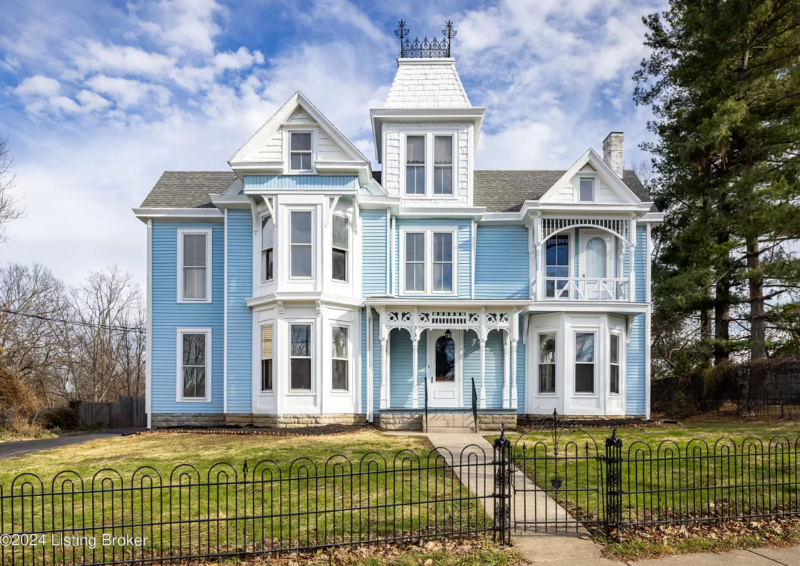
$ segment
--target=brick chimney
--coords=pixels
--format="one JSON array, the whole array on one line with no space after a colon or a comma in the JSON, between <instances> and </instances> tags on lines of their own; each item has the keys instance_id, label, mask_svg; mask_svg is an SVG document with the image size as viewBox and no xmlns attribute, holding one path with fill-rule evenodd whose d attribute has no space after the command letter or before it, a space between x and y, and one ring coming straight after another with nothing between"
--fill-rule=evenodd
<instances>
[{"instance_id":1,"label":"brick chimney","mask_svg":"<svg viewBox=\"0 0 800 566\"><path fill-rule=\"evenodd\" d=\"M603 142L603 160L621 179L623 176L623 146L624 134L621 132L610 132Z\"/></svg>"}]
</instances>

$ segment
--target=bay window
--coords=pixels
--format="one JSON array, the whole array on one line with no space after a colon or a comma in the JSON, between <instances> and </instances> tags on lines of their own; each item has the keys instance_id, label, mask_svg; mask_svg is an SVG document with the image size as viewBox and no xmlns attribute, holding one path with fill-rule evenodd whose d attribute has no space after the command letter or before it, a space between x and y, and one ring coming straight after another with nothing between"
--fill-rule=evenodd
<instances>
[{"instance_id":1,"label":"bay window","mask_svg":"<svg viewBox=\"0 0 800 566\"><path fill-rule=\"evenodd\" d=\"M610 334L610 353L609 358L610 362L609 391L612 394L620 394L620 336L617 334Z\"/></svg>"},{"instance_id":2,"label":"bay window","mask_svg":"<svg viewBox=\"0 0 800 566\"><path fill-rule=\"evenodd\" d=\"M312 212L307 212L291 211L290 260L290 276L293 278L311 278L313 273L312 268L313 257L312 234Z\"/></svg>"},{"instance_id":3,"label":"bay window","mask_svg":"<svg viewBox=\"0 0 800 566\"><path fill-rule=\"evenodd\" d=\"M332 326L332 389L336 391L348 391L349 387L348 378L349 374L348 341L348 328L343 326Z\"/></svg>"},{"instance_id":4,"label":"bay window","mask_svg":"<svg viewBox=\"0 0 800 566\"><path fill-rule=\"evenodd\" d=\"M312 360L311 333L312 328L310 324L290 324L290 389L302 391L311 391Z\"/></svg>"},{"instance_id":5,"label":"bay window","mask_svg":"<svg viewBox=\"0 0 800 566\"><path fill-rule=\"evenodd\" d=\"M274 223L271 216L266 216L262 218L262 264L261 273L262 281L264 282L273 280L274 274L273 270L274 262L274 251L273 247L274 235Z\"/></svg>"},{"instance_id":6,"label":"bay window","mask_svg":"<svg viewBox=\"0 0 800 566\"><path fill-rule=\"evenodd\" d=\"M332 279L347 282L347 271L349 240L349 224L347 218L334 214L332 224Z\"/></svg>"},{"instance_id":7,"label":"bay window","mask_svg":"<svg viewBox=\"0 0 800 566\"><path fill-rule=\"evenodd\" d=\"M544 333L539 335L539 363L538 367L539 387L539 393L555 393L556 337L556 333Z\"/></svg>"},{"instance_id":8,"label":"bay window","mask_svg":"<svg viewBox=\"0 0 800 566\"><path fill-rule=\"evenodd\" d=\"M273 325L265 325L261 327L261 391L273 391Z\"/></svg>"},{"instance_id":9,"label":"bay window","mask_svg":"<svg viewBox=\"0 0 800 566\"><path fill-rule=\"evenodd\" d=\"M575 392L593 394L595 390L595 333L588 332L577 332L575 346Z\"/></svg>"}]
</instances>

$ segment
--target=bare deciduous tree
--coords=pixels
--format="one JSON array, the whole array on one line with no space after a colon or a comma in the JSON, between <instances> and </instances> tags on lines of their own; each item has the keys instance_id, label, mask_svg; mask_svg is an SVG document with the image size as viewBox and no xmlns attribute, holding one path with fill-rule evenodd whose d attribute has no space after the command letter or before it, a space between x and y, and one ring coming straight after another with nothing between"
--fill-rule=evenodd
<instances>
[{"instance_id":1,"label":"bare deciduous tree","mask_svg":"<svg viewBox=\"0 0 800 566\"><path fill-rule=\"evenodd\" d=\"M14 163L9 151L8 138L0 138L0 244L6 240L6 230L10 222L21 217L23 212L19 205L19 201L12 191L16 185L16 177L13 169Z\"/></svg>"}]
</instances>

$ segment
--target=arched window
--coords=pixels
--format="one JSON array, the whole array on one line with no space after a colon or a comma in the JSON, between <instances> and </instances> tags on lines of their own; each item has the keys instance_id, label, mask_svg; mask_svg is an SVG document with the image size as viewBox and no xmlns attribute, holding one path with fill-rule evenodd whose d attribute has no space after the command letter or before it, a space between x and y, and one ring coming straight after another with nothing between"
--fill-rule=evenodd
<instances>
[{"instance_id":1,"label":"arched window","mask_svg":"<svg viewBox=\"0 0 800 566\"><path fill-rule=\"evenodd\" d=\"M586 249L587 256L586 261L587 272L585 277L595 279L602 279L607 277L607 249L605 239L598 237L593 237L587 242Z\"/></svg>"},{"instance_id":2,"label":"arched window","mask_svg":"<svg viewBox=\"0 0 800 566\"><path fill-rule=\"evenodd\" d=\"M435 346L435 368L436 372L435 377L436 381L441 381L446 382L455 380L455 345L453 337L443 336L437 339Z\"/></svg>"}]
</instances>

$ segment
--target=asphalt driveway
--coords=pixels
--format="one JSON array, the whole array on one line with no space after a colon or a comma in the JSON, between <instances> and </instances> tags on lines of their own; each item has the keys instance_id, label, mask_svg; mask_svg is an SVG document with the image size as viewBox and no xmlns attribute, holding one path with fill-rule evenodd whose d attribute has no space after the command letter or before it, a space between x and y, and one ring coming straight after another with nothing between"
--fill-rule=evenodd
<instances>
[{"instance_id":1,"label":"asphalt driveway","mask_svg":"<svg viewBox=\"0 0 800 566\"><path fill-rule=\"evenodd\" d=\"M69 435L53 438L0 443L0 460L24 455L58 447L84 443L93 440L121 436L126 436L145 429L121 429L82 434Z\"/></svg>"}]
</instances>

